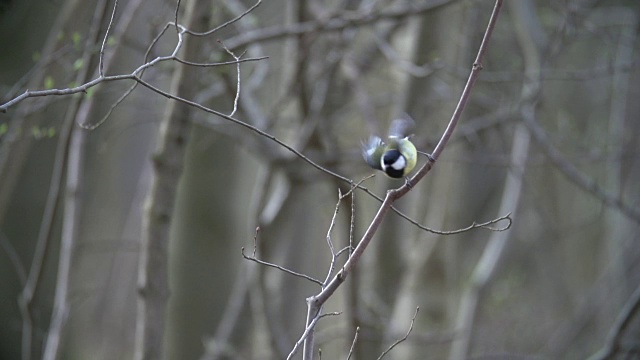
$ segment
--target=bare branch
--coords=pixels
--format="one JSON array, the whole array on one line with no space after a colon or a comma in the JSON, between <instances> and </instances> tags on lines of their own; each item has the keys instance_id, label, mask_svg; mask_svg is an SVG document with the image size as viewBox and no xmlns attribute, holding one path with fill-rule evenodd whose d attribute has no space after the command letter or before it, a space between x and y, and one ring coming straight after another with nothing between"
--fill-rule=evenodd
<instances>
[{"instance_id":1,"label":"bare branch","mask_svg":"<svg viewBox=\"0 0 640 360\"><path fill-rule=\"evenodd\" d=\"M350 217L349 238L349 246L348 244L349 251L349 255L350 257L352 252L355 247L353 242L354 240L355 218L355 192L351 191L351 204Z\"/></svg>"},{"instance_id":2,"label":"bare branch","mask_svg":"<svg viewBox=\"0 0 640 360\"><path fill-rule=\"evenodd\" d=\"M115 0L110 20L109 21L102 43L100 50L99 61L99 75L100 77L104 76L104 52L107 42L108 38L114 19L118 4L118 0Z\"/></svg>"},{"instance_id":3,"label":"bare branch","mask_svg":"<svg viewBox=\"0 0 640 360\"><path fill-rule=\"evenodd\" d=\"M396 212L399 215L417 227L428 232L440 235L451 235L463 233L477 228L482 228L487 230L500 232L505 231L511 228L512 222L511 213L504 215L486 222L480 223L473 222L472 224L464 228L457 229L453 230L435 230L424 226L412 219L408 217L402 213ZM508 221L507 225L500 227L493 227L489 225L494 225L504 220Z\"/></svg>"},{"instance_id":4,"label":"bare branch","mask_svg":"<svg viewBox=\"0 0 640 360\"><path fill-rule=\"evenodd\" d=\"M255 242L254 244L253 256L249 256L244 253L245 248L243 246L241 249L241 253L243 257L247 260L253 261L259 264L275 268L294 276L300 277L315 283L323 287L323 282L305 274L299 273L276 264L261 260L255 257L256 249Z\"/></svg>"},{"instance_id":5,"label":"bare branch","mask_svg":"<svg viewBox=\"0 0 640 360\"><path fill-rule=\"evenodd\" d=\"M488 47L488 42L493 32L502 3L502 1L498 0L496 2L486 30L483 37L477 56L473 64L471 73L464 88L459 101L455 109L451 119L443 135L433 151L431 155L436 162L449 140L465 107L473 87L483 66L482 62ZM424 169L433 165L432 161L429 161L411 180L412 183L422 178L426 172Z\"/></svg>"},{"instance_id":6,"label":"bare branch","mask_svg":"<svg viewBox=\"0 0 640 360\"><path fill-rule=\"evenodd\" d=\"M335 266L335 262L337 258L337 254L336 254L332 240L331 235L339 209L340 203L343 197L341 193L340 189L338 189L339 196L335 208L327 233L326 238L327 244L330 250L331 254L331 259L329 269L326 277L324 283L323 281L323 286L327 284L329 280L333 273Z\"/></svg>"},{"instance_id":7,"label":"bare branch","mask_svg":"<svg viewBox=\"0 0 640 360\"><path fill-rule=\"evenodd\" d=\"M356 328L353 340L347 357L347 360L350 360L354 352L356 343L357 342L360 329L360 327L356 327Z\"/></svg>"},{"instance_id":8,"label":"bare branch","mask_svg":"<svg viewBox=\"0 0 640 360\"><path fill-rule=\"evenodd\" d=\"M211 34L232 24L235 23L250 13L262 3L262 0L258 0L256 3L241 14L237 16L233 19L226 22L208 31L204 32L196 32L189 30L185 31L188 33L195 36L206 36Z\"/></svg>"},{"instance_id":9,"label":"bare branch","mask_svg":"<svg viewBox=\"0 0 640 360\"><path fill-rule=\"evenodd\" d=\"M219 40L218 42L228 54L232 56L236 61L236 65L237 69L236 71L237 75L236 94L234 100L233 109L229 116L233 116L237 110L238 102L240 95L241 78L240 73L240 58L246 53L246 49L240 56L237 56L230 50L225 46L223 42Z\"/></svg>"},{"instance_id":10,"label":"bare branch","mask_svg":"<svg viewBox=\"0 0 640 360\"><path fill-rule=\"evenodd\" d=\"M419 307L416 307L416 310L414 315L411 321L410 326L407 332L404 337L400 339L395 342L378 357L377 360L380 360L394 348L394 347L403 342L408 338L411 333L412 332L415 320L419 311Z\"/></svg>"},{"instance_id":11,"label":"bare branch","mask_svg":"<svg viewBox=\"0 0 640 360\"><path fill-rule=\"evenodd\" d=\"M127 80L134 80L135 82L123 95L112 104L106 114L94 124L77 124L83 128L89 130L94 130L105 122L111 115L117 106L125 100L139 84L161 95L174 100L179 101L207 112L211 113L249 129L285 148L317 169L350 184L353 181L328 169L313 161L289 145L266 132L245 122L240 121L232 117L237 108L240 87L238 86L234 103L234 109L230 116L201 105L195 102L184 99L164 91L143 80L142 76L145 70L161 62L170 61L176 61L187 65L205 67L219 66L235 64L239 66L239 62L257 61L266 59L267 57L240 59L231 53L235 60L226 62L214 63L197 63L178 58L177 54L182 45L182 38L184 33L200 36L207 33L195 33L181 26L176 25L182 30L178 32L179 39L172 55L159 57L147 62L148 56L151 50L170 26L176 23L168 23L152 41L145 54L145 63L136 69L130 74L107 76L102 75L93 80L74 88L33 91L29 90L0 106L0 112L5 112L10 107L28 98L33 97L60 95L67 95L79 93L85 93L91 88L103 82ZM426 231L438 234L454 234L469 230L440 231L429 228L420 224L401 212L397 208L392 207L393 211L413 224ZM381 202L384 200L359 183L355 186ZM258 3L233 20L237 21L260 3ZM223 45L227 52L229 48ZM472 225L470 229L476 228Z\"/></svg>"},{"instance_id":12,"label":"bare branch","mask_svg":"<svg viewBox=\"0 0 640 360\"><path fill-rule=\"evenodd\" d=\"M305 329L299 340L295 343L293 348L289 354L286 359L289 360L296 354L300 346L302 345L313 330L317 322L322 318L329 316L337 316L343 314L340 312L333 312L331 313L319 314L314 317L309 324Z\"/></svg>"},{"instance_id":13,"label":"bare branch","mask_svg":"<svg viewBox=\"0 0 640 360\"><path fill-rule=\"evenodd\" d=\"M397 20L412 16L418 15L452 3L450 0L436 0L419 4L411 3L401 6L392 7L388 10L382 11L372 8L367 13L359 13L351 15L339 14L338 16L327 19L321 19L281 26L273 26L268 28L249 31L227 40L227 46L232 49L235 49L252 43L277 39L279 38L295 36L313 32L318 32L339 31L349 27L370 25L382 20Z\"/></svg>"},{"instance_id":14,"label":"bare branch","mask_svg":"<svg viewBox=\"0 0 640 360\"><path fill-rule=\"evenodd\" d=\"M178 0L175 8L174 17L174 21L176 32L179 36L181 31L180 29L182 28L177 24L179 24L178 19L181 2L181 0Z\"/></svg>"},{"instance_id":15,"label":"bare branch","mask_svg":"<svg viewBox=\"0 0 640 360\"><path fill-rule=\"evenodd\" d=\"M473 271L468 285L463 290L455 323L456 329L461 331L461 336L457 337L452 344L449 356L449 360L456 360L462 358L467 358L472 338L472 330L482 293L495 272L506 247L509 234L496 232L492 234L484 249L481 257L478 261ZM541 88L539 78L529 75L540 70L540 50L531 35L532 29L526 26L523 17L526 12L525 1L509 3L512 16L514 17L513 25L525 65L525 72L528 76L521 86L520 112L522 118L535 117L536 103ZM530 135L524 124L518 123L514 128L509 172L507 174L499 208L500 212L517 209L522 192L523 180L530 147Z\"/></svg>"},{"instance_id":16,"label":"bare branch","mask_svg":"<svg viewBox=\"0 0 640 360\"><path fill-rule=\"evenodd\" d=\"M392 207L393 203L410 191L411 187L426 175L436 162L431 159L422 167L414 177L403 186L397 189L388 191L384 200L352 254L343 267L333 278L321 292L307 299L308 307L307 323L309 327L312 318L308 314L319 313L323 305L346 279L353 268L359 261L362 255L380 226L387 213ZM454 113L433 154L433 160L437 159L444 149L454 130L465 106L479 73L482 69L482 61L488 46L488 41L494 29L503 0L496 0L491 16L470 75ZM313 335L309 335L305 342L305 355L312 354L309 349L313 349ZM304 356L304 360L311 360L311 356Z\"/></svg>"},{"instance_id":17,"label":"bare branch","mask_svg":"<svg viewBox=\"0 0 640 360\"><path fill-rule=\"evenodd\" d=\"M201 63L184 60L177 57L171 59L183 64L192 66L201 67L214 67L231 65L235 64L239 66L240 63L258 61L267 59L270 57L266 56L256 57L252 58L240 59L240 57L244 55L244 52L241 56L236 58L233 54L235 60L231 61L211 63ZM233 117L233 114L228 115Z\"/></svg>"}]
</instances>

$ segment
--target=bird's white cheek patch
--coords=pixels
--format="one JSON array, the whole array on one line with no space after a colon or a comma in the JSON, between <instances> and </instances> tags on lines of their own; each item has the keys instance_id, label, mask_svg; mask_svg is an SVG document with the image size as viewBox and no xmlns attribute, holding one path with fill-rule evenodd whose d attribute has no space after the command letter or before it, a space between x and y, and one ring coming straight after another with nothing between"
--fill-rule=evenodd
<instances>
[{"instance_id":1,"label":"bird's white cheek patch","mask_svg":"<svg viewBox=\"0 0 640 360\"><path fill-rule=\"evenodd\" d=\"M391 167L396 170L403 170L406 166L406 161L404 157L405 156L400 156L392 165L391 163Z\"/></svg>"}]
</instances>

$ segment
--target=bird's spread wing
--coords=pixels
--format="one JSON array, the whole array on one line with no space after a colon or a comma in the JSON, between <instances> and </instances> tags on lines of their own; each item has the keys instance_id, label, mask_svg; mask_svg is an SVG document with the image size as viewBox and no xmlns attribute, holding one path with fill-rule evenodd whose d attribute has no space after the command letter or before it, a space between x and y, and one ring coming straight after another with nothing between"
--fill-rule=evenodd
<instances>
[{"instance_id":1,"label":"bird's spread wing","mask_svg":"<svg viewBox=\"0 0 640 360\"><path fill-rule=\"evenodd\" d=\"M365 160L369 166L375 169L382 170L380 160L384 151L385 145L381 138L375 136L371 136L367 142L362 142L362 155Z\"/></svg>"},{"instance_id":2,"label":"bird's spread wing","mask_svg":"<svg viewBox=\"0 0 640 360\"><path fill-rule=\"evenodd\" d=\"M402 118L394 119L391 123L389 129L389 137L398 138L405 138L411 136L413 130L415 126L415 122L409 116L405 114Z\"/></svg>"}]
</instances>

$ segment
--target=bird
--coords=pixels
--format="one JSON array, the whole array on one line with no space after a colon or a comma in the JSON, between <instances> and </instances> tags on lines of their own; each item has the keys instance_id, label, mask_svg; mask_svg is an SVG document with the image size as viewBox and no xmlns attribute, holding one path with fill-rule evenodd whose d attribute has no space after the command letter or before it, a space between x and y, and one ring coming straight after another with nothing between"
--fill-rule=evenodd
<instances>
[{"instance_id":1,"label":"bird","mask_svg":"<svg viewBox=\"0 0 640 360\"><path fill-rule=\"evenodd\" d=\"M396 179L405 178L414 168L417 161L417 150L414 144L410 140L410 136L409 131L414 127L414 121L406 118L399 118L392 121L389 128L388 138L386 144L379 136L370 136L367 142L362 142L362 156L369 166L375 169L383 171L388 176Z\"/></svg>"}]
</instances>

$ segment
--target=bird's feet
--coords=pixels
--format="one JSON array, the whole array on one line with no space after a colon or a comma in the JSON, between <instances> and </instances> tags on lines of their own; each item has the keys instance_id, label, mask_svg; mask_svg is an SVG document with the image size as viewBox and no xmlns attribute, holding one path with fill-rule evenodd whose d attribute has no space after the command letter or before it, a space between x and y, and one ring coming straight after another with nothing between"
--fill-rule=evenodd
<instances>
[{"instance_id":1,"label":"bird's feet","mask_svg":"<svg viewBox=\"0 0 640 360\"><path fill-rule=\"evenodd\" d=\"M405 185L410 189L414 188L413 187L413 185L412 185L410 180L409 177L405 177Z\"/></svg>"},{"instance_id":2,"label":"bird's feet","mask_svg":"<svg viewBox=\"0 0 640 360\"><path fill-rule=\"evenodd\" d=\"M435 159L431 154L425 152L419 151L417 152L419 153L426 156L429 160L429 162L434 163L435 163L436 160Z\"/></svg>"}]
</instances>

